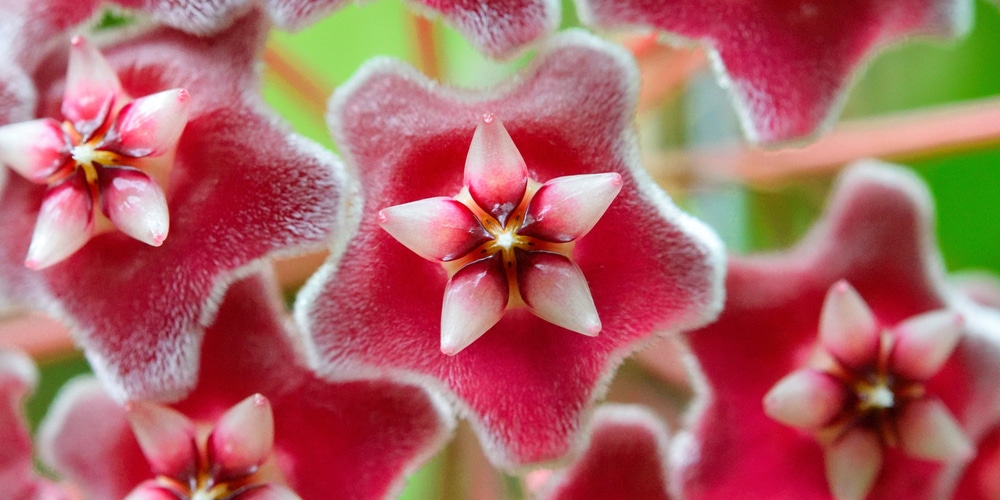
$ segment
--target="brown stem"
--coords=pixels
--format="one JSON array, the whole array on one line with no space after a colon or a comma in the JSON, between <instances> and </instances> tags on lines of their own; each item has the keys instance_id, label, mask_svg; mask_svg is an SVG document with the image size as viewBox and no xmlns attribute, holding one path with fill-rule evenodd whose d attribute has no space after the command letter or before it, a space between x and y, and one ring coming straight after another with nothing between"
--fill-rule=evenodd
<instances>
[{"instance_id":1,"label":"brown stem","mask_svg":"<svg viewBox=\"0 0 1000 500\"><path fill-rule=\"evenodd\" d=\"M732 144L681 151L669 151L647 160L649 171L658 181L668 183L682 174L710 180L729 180L767 184L775 184L800 176L831 174L846 164L861 158L874 157L892 161L905 162L1000 144L1000 96L980 100L845 122L836 127L832 132L803 147L771 150Z\"/></svg>"},{"instance_id":2,"label":"brown stem","mask_svg":"<svg viewBox=\"0 0 1000 500\"><path fill-rule=\"evenodd\" d=\"M269 43L265 49L263 57L267 69L285 83L287 88L298 96L306 104L313 109L326 110L328 97L332 92L333 86L326 83L324 78L314 72L304 63L298 60L290 53L274 43Z\"/></svg>"},{"instance_id":3,"label":"brown stem","mask_svg":"<svg viewBox=\"0 0 1000 500\"><path fill-rule=\"evenodd\" d=\"M39 313L26 313L0 320L0 349L11 348L22 350L35 359L56 357L74 350L74 346L66 328L57 321Z\"/></svg>"},{"instance_id":4,"label":"brown stem","mask_svg":"<svg viewBox=\"0 0 1000 500\"><path fill-rule=\"evenodd\" d=\"M416 41L417 59L418 59L420 68L425 75L433 79L440 79L441 73L439 55L434 24L431 20L411 12L409 15L413 28Z\"/></svg>"}]
</instances>

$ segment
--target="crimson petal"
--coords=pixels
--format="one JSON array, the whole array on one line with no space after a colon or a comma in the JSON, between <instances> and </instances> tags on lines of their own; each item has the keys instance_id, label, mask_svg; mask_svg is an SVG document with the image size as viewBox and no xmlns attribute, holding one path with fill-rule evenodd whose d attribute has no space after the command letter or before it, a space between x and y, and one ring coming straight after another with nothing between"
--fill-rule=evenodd
<instances>
[{"instance_id":1,"label":"crimson petal","mask_svg":"<svg viewBox=\"0 0 1000 500\"><path fill-rule=\"evenodd\" d=\"M930 196L919 180L906 171L874 162L862 162L843 174L823 217L797 247L779 254L733 258L728 269L726 309L716 323L687 335L711 391L682 439L685 449L676 453L676 477L684 479L678 486L684 494L709 497L762 497L828 498L830 494L823 449L815 437L767 417L761 400L780 379L801 368L810 354L817 348L819 319L828 288L841 279L850 283L869 306L879 324L891 329L906 319L930 311L955 307L967 321L963 336L945 364L923 384L927 394L936 396L952 413L971 442L978 442L1000 417L1000 396L988 381L1000 378L1000 322L993 314L958 300L943 281L941 260L932 242ZM948 492L955 486L962 463L930 463L891 449L885 455L870 498L928 498L928 492Z\"/></svg>"},{"instance_id":2,"label":"crimson petal","mask_svg":"<svg viewBox=\"0 0 1000 500\"><path fill-rule=\"evenodd\" d=\"M162 27L104 49L110 66L120 71L123 88L136 95L183 87L190 91L190 119L180 138L166 199L170 214L170 238L156 249L116 231L101 234L63 263L58 272L32 272L10 260L23 258L30 232L25 232L23 220L34 220L40 190L12 175L0 197L0 293L5 299L28 290L40 296L35 304L69 321L96 372L117 399L178 399L194 387L203 327L212 320L216 301L235 275L271 255L296 253L324 246L343 218L349 197L341 194L348 177L334 156L317 145L289 132L248 88L256 88L256 64L269 24L259 16L246 18L213 38L197 38Z\"/></svg>"},{"instance_id":3,"label":"crimson petal","mask_svg":"<svg viewBox=\"0 0 1000 500\"><path fill-rule=\"evenodd\" d=\"M882 46L918 35L953 37L966 31L970 23L970 2L950 0L897 0L889 3L880 0L800 2L762 2L758 0L662 0L577 0L581 20L587 25L605 28L648 26L706 43L718 61L719 79L732 93L747 137L752 141L768 142L785 141L811 135L831 120L844 99L843 92L858 69Z\"/></svg>"},{"instance_id":4,"label":"crimson petal","mask_svg":"<svg viewBox=\"0 0 1000 500\"><path fill-rule=\"evenodd\" d=\"M603 383L620 360L654 332L672 332L704 323L715 314L721 296L721 247L711 231L681 212L652 184L639 164L630 133L635 102L635 68L624 50L576 30L554 37L517 84L475 93L438 86L405 65L383 59L370 63L333 95L329 117L335 139L363 175L364 213L373 214L385 206L455 193L461 190L465 160L476 124L487 109L499 114L536 181L543 182L560 176L612 172L622 176L622 192L590 233L575 244L573 258L586 277L604 329L597 338L574 335L522 309L510 309L491 331L454 357L442 354L439 346L442 297L448 277L439 263L427 261L397 243L371 220L362 220L352 241L334 254L333 263L313 279L296 303L296 316L317 342L321 358L340 367L406 373L446 393L471 420L492 461L507 468L564 455L575 438L587 407L603 392Z\"/></svg>"}]
</instances>

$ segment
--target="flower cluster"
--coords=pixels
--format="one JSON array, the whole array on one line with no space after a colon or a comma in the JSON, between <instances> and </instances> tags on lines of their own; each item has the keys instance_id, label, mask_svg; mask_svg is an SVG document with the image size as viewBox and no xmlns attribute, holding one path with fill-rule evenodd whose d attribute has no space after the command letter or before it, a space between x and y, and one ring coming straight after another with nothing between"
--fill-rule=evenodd
<instances>
[{"instance_id":1,"label":"flower cluster","mask_svg":"<svg viewBox=\"0 0 1000 500\"><path fill-rule=\"evenodd\" d=\"M971 0L639 2L576 0L582 27L559 31L562 4L553 0L422 0L405 2L417 15L439 16L490 60L530 59L510 81L466 90L441 81L426 60L422 70L386 57L373 57L335 89L326 104L326 119L339 154L295 132L263 98L260 67L292 67L295 62L276 56L268 37L279 30L301 30L340 13L344 0L0 0L0 490L16 499L379 499L399 494L407 478L435 456L449 463L442 469L476 478L468 492L446 480L447 496L498 496L497 474L516 476L519 493L539 498L991 498L1000 494L1000 284L988 276L966 281L949 280L934 242L930 193L907 169L868 159L848 167L833 189L827 208L797 245L773 253L728 256L711 225L679 207L697 208L699 188L715 181L703 171L664 181L655 168L658 124L637 112L643 86L661 84L658 58L679 51L632 39L631 51L601 29L639 27L699 42L716 63L717 81L730 92L747 142L775 146L824 134L859 67L880 47L914 35L956 37L970 30ZM25 310L61 321L94 375L82 375L63 386L33 434L21 414L39 376L30 357L8 345L28 349L31 324L15 322ZM424 58L436 56L428 20L413 18ZM284 264L293 258L309 277L282 281ZM29 332L8 342L5 323Z\"/></svg>"}]
</instances>

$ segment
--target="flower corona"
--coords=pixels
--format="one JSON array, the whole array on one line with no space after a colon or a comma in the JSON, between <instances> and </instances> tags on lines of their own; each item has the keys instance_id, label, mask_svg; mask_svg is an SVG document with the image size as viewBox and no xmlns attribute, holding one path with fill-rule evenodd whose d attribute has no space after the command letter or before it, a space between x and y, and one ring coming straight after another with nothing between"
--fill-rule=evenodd
<instances>
[{"instance_id":1,"label":"flower corona","mask_svg":"<svg viewBox=\"0 0 1000 500\"><path fill-rule=\"evenodd\" d=\"M188 120L189 96L185 89L170 89L134 100L124 92L117 76L100 53L81 37L75 37L72 42L66 88L62 105L63 123L49 117L0 127L0 163L8 166L31 182L48 186L42 202L25 265L33 269L41 269L65 260L96 234L116 228L135 239L159 247L168 235L169 217L164 188L179 138Z\"/></svg>"},{"instance_id":2,"label":"flower corona","mask_svg":"<svg viewBox=\"0 0 1000 500\"><path fill-rule=\"evenodd\" d=\"M445 292L441 324L441 350L453 356L476 340L500 320L508 308L524 306L540 318L567 329L594 337L601 331L601 323L585 277L572 258L573 245L598 222L620 191L623 181L618 173L588 174L559 177L542 184L529 177L526 164L503 124L491 114L484 114L474 134L465 166L464 187L454 198L436 197L389 207L379 211L379 224L404 245L428 260L440 262L450 276Z\"/></svg>"}]
</instances>

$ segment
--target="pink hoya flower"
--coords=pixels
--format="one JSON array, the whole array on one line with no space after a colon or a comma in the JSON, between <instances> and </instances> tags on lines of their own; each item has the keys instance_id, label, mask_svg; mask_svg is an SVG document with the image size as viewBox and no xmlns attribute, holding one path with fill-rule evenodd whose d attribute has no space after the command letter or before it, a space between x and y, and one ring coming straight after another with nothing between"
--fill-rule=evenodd
<instances>
[{"instance_id":1,"label":"pink hoya flower","mask_svg":"<svg viewBox=\"0 0 1000 500\"><path fill-rule=\"evenodd\" d=\"M62 261L74 253L98 232L116 228L131 237L153 246L160 246L168 235L169 219L165 196L161 186L166 184L179 136L187 123L189 96L185 89L170 89L134 100L124 92L116 75L98 51L79 36L72 40L66 88L61 108L65 121L43 118L0 126L0 161L31 182L47 186L25 262L28 268L42 269Z\"/></svg>"},{"instance_id":2,"label":"pink hoya flower","mask_svg":"<svg viewBox=\"0 0 1000 500\"><path fill-rule=\"evenodd\" d=\"M43 459L67 479L77 484L88 499L149 498L298 498L311 499L388 497L401 489L405 475L439 450L452 431L452 419L424 390L383 379L333 383L323 371L307 368L305 339L287 330L274 281L255 275L232 285L222 304L216 321L206 332L198 387L185 399L170 407L141 401L128 402L124 408L113 401L93 379L77 379L63 389L40 428L39 443Z\"/></svg>"},{"instance_id":3,"label":"pink hoya flower","mask_svg":"<svg viewBox=\"0 0 1000 500\"><path fill-rule=\"evenodd\" d=\"M55 485L35 475L32 454L32 445L30 435L22 415L24 400L34 390L38 377L37 369L29 357L19 352L0 350L0 486L2 486L4 497L14 500L54 500L68 498Z\"/></svg>"},{"instance_id":4,"label":"pink hoya flower","mask_svg":"<svg viewBox=\"0 0 1000 500\"><path fill-rule=\"evenodd\" d=\"M966 0L860 0L848 2L833 0L806 1L714 0L697 1L685 0L577 0L581 20L587 25L604 28L632 26L651 27L707 43L718 63L719 79L731 92L746 135L753 142L779 142L812 135L832 118L843 99L844 90L861 65L881 46L917 35L955 37L965 32L970 24L972 4Z\"/></svg>"},{"instance_id":5,"label":"pink hoya flower","mask_svg":"<svg viewBox=\"0 0 1000 500\"><path fill-rule=\"evenodd\" d=\"M650 181L640 166L630 125L635 101L635 69L624 50L577 31L556 37L517 83L477 93L437 86L406 66L387 60L372 61L334 95L329 116L334 136L361 175L365 197L355 235L301 293L296 308L297 319L310 330L323 358L342 374L395 371L444 391L472 422L494 463L506 467L553 459L566 453L585 413L620 360L655 333L668 333L704 323L715 314L720 298L721 248L714 234L678 210Z\"/></svg>"},{"instance_id":6,"label":"pink hoya flower","mask_svg":"<svg viewBox=\"0 0 1000 500\"><path fill-rule=\"evenodd\" d=\"M604 405L597 410L590 425L588 441L580 456L568 467L553 474L538 488L537 498L549 500L578 500L620 498L654 500L671 498L667 484L667 468L668 436L663 424L659 419L644 407L623 405Z\"/></svg>"},{"instance_id":7,"label":"pink hoya flower","mask_svg":"<svg viewBox=\"0 0 1000 500\"><path fill-rule=\"evenodd\" d=\"M34 89L40 97L39 120L0 128L2 161L33 180L10 174L0 197L0 298L43 310L68 322L98 375L117 399L177 399L194 387L202 330L213 318L219 296L233 278L272 254L290 254L323 246L339 221L340 206L348 201L339 193L346 177L334 156L291 132L266 110L257 92L256 57L270 26L255 14L214 38L197 38L162 27L103 48L107 64L94 52L79 44L71 56L68 81L62 81L66 66L58 63L62 49L34 77ZM88 237L99 222L89 219L103 211L119 229ZM172 155L169 172L139 170ZM25 257L34 268L64 259L40 271L24 267ZM152 96L125 104L126 96ZM163 244L158 247L136 240L135 236ZM186 107L187 125L177 119ZM62 180L63 168L76 170ZM161 240L168 222L170 235Z\"/></svg>"},{"instance_id":8,"label":"pink hoya flower","mask_svg":"<svg viewBox=\"0 0 1000 500\"><path fill-rule=\"evenodd\" d=\"M844 175L823 218L798 247L781 254L732 259L727 280L727 306L717 323L689 334L690 346L700 362L711 391L697 409L692 429L676 440L674 477L688 499L748 496L767 498L942 498L952 491L960 474L989 430L1000 422L1000 400L992 384L1000 375L1000 322L995 315L973 304L945 284L940 259L932 243L930 199L921 184L906 172L878 164L861 164Z\"/></svg>"},{"instance_id":9,"label":"pink hoya flower","mask_svg":"<svg viewBox=\"0 0 1000 500\"><path fill-rule=\"evenodd\" d=\"M506 58L514 56L530 44L555 31L560 21L560 2L553 0L406 0L413 9L430 16L440 15L484 54L496 58ZM290 29L302 28L347 4L346 0L232 0L113 0L116 4L148 13L158 21L182 30L201 35L213 34L228 27L259 3L279 27Z\"/></svg>"}]
</instances>

